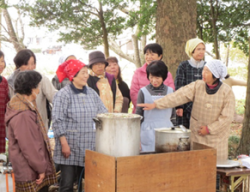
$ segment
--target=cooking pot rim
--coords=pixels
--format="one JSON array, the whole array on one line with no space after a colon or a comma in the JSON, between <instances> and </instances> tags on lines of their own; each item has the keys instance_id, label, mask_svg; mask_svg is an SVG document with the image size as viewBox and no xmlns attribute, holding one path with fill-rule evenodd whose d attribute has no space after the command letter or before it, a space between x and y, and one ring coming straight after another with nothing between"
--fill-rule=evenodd
<instances>
[{"instance_id":1,"label":"cooking pot rim","mask_svg":"<svg viewBox=\"0 0 250 192\"><path fill-rule=\"evenodd\" d=\"M187 133L191 133L191 130L187 130L187 132L182 131L180 128L175 128L175 130L173 130L170 128L156 128L155 131L156 132L170 134L176 134L183 133L183 134Z\"/></svg>"},{"instance_id":2,"label":"cooking pot rim","mask_svg":"<svg viewBox=\"0 0 250 192\"><path fill-rule=\"evenodd\" d=\"M120 113L101 113L97 115L97 118L106 119L113 119L111 118L120 119L137 119L137 118L141 119L143 117L137 114Z\"/></svg>"}]
</instances>

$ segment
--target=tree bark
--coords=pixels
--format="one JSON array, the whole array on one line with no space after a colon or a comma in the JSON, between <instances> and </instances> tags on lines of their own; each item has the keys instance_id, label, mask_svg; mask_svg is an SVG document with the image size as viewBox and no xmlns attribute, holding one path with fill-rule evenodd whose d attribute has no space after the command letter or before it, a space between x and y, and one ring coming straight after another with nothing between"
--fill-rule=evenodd
<instances>
[{"instance_id":1,"label":"tree bark","mask_svg":"<svg viewBox=\"0 0 250 192\"><path fill-rule=\"evenodd\" d=\"M103 32L103 37L104 49L104 53L106 58L109 57L109 48L108 37L108 33L106 27L106 26L103 15L103 11L101 2L99 0L99 17L101 24Z\"/></svg>"},{"instance_id":2,"label":"tree bark","mask_svg":"<svg viewBox=\"0 0 250 192\"><path fill-rule=\"evenodd\" d=\"M196 14L197 16L196 7L196 0L157 0L158 6L157 5L156 24L156 40L163 48L163 61L165 62L173 76L175 78L177 68L181 61L188 59L188 57L185 52L185 45L187 40L196 37Z\"/></svg>"},{"instance_id":3,"label":"tree bark","mask_svg":"<svg viewBox=\"0 0 250 192\"><path fill-rule=\"evenodd\" d=\"M226 66L228 67L229 62L230 48L230 42L227 46L226 60Z\"/></svg>"},{"instance_id":4,"label":"tree bark","mask_svg":"<svg viewBox=\"0 0 250 192\"><path fill-rule=\"evenodd\" d=\"M8 31L9 39L14 46L14 47L16 51L17 52L25 48L25 47L21 41L19 41L19 40L14 29L11 18L10 17L9 13L7 9L2 9L3 15L4 16Z\"/></svg>"},{"instance_id":5,"label":"tree bark","mask_svg":"<svg viewBox=\"0 0 250 192\"><path fill-rule=\"evenodd\" d=\"M245 108L245 112L244 116L243 125L242 131L241 138L239 146L237 150L237 154L244 154L249 155L250 151L250 115L250 54L249 54L248 67L248 73L247 88L246 99ZM249 53L250 53L250 36L249 38Z\"/></svg>"},{"instance_id":6,"label":"tree bark","mask_svg":"<svg viewBox=\"0 0 250 192\"><path fill-rule=\"evenodd\" d=\"M134 57L136 68L142 67L141 66L140 55L138 43L138 38L136 34L133 34L132 36L132 40L134 51Z\"/></svg>"},{"instance_id":7,"label":"tree bark","mask_svg":"<svg viewBox=\"0 0 250 192\"><path fill-rule=\"evenodd\" d=\"M141 66L145 63L144 48L146 46L147 40L147 36L146 35L142 35L141 44L140 54Z\"/></svg>"},{"instance_id":8,"label":"tree bark","mask_svg":"<svg viewBox=\"0 0 250 192\"><path fill-rule=\"evenodd\" d=\"M213 1L215 0L210 0L211 15L212 21L213 34L214 40L214 47L216 58L216 59L220 59L219 47L218 42L218 33L216 25L217 19L217 14L219 13L215 13L215 8L213 4Z\"/></svg>"}]
</instances>

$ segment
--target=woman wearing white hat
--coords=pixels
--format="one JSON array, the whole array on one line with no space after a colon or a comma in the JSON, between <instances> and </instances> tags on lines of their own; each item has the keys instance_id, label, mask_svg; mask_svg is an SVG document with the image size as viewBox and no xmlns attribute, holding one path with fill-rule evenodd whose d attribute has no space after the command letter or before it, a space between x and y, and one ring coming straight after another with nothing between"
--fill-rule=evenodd
<instances>
[{"instance_id":1,"label":"woman wearing white hat","mask_svg":"<svg viewBox=\"0 0 250 192\"><path fill-rule=\"evenodd\" d=\"M232 121L234 116L235 102L235 98L231 88L226 84L221 82L227 74L226 66L219 60L212 60L205 64L202 74L202 80L198 80L181 88L175 92L155 101L153 104L138 104L139 107L143 107L144 110L150 110L154 108L162 109L175 107L189 102L193 102L193 106L191 114L190 126L191 132L191 149L192 147L192 143L195 142L209 146L217 149L217 160L226 160L228 157L228 140L230 129L230 124Z\"/></svg>"},{"instance_id":2,"label":"woman wearing white hat","mask_svg":"<svg viewBox=\"0 0 250 192\"><path fill-rule=\"evenodd\" d=\"M177 90L182 87L199 79L202 79L202 71L205 64L204 58L205 52L205 44L201 39L197 38L193 38L193 39L188 40L185 47L185 51L188 56L191 59L181 62L178 68L176 73L175 84L176 90ZM177 125L183 124L186 128L189 128L190 124L190 119L192 107L192 102L189 102L184 105L178 106L176 108L176 121Z\"/></svg>"}]
</instances>

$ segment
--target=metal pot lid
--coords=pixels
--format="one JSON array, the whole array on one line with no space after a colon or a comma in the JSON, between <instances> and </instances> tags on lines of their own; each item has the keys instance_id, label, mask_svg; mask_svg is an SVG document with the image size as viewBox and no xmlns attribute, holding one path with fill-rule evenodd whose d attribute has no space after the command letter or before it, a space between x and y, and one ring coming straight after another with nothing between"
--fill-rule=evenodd
<instances>
[{"instance_id":1,"label":"metal pot lid","mask_svg":"<svg viewBox=\"0 0 250 192\"><path fill-rule=\"evenodd\" d=\"M167 134L172 133L172 134L183 133L192 133L190 132L192 131L188 130L185 132L180 128L175 128L173 131L172 128L158 128L160 129L155 129L155 131L163 133L169 133Z\"/></svg>"},{"instance_id":2,"label":"metal pot lid","mask_svg":"<svg viewBox=\"0 0 250 192\"><path fill-rule=\"evenodd\" d=\"M101 113L103 114L98 114L97 116L98 118L117 119L129 119L140 118L141 120L141 116L137 114L120 113Z\"/></svg>"}]
</instances>

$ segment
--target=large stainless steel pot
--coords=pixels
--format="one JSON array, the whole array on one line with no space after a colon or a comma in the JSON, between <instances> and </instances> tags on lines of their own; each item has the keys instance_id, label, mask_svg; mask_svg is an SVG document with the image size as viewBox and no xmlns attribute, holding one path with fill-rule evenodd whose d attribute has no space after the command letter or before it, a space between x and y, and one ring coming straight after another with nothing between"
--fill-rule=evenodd
<instances>
[{"instance_id":1,"label":"large stainless steel pot","mask_svg":"<svg viewBox=\"0 0 250 192\"><path fill-rule=\"evenodd\" d=\"M163 128L155 129L155 151L158 152L166 152L183 151L190 150L190 139L191 131L187 129L183 126L175 126L177 127L169 128Z\"/></svg>"},{"instance_id":2,"label":"large stainless steel pot","mask_svg":"<svg viewBox=\"0 0 250 192\"><path fill-rule=\"evenodd\" d=\"M140 151L140 130L141 116L136 114L116 113L106 113L104 114L99 114L94 120L96 124L96 151L98 152L117 157L126 156L132 156L139 155Z\"/></svg>"}]
</instances>

